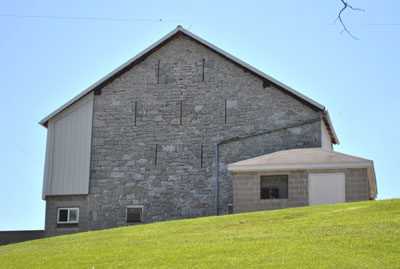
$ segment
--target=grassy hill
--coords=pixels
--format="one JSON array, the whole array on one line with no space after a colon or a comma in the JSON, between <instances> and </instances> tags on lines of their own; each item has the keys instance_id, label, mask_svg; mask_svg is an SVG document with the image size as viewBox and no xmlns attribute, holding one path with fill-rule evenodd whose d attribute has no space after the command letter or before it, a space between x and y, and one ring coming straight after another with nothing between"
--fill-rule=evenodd
<instances>
[{"instance_id":1,"label":"grassy hill","mask_svg":"<svg viewBox=\"0 0 400 269\"><path fill-rule=\"evenodd\" d=\"M151 267L177 268L202 267L228 268L237 267L256 267L263 268L267 266L282 267L330 267L334 268L355 267L400 267L400 199L395 200L373 201L313 207L298 208L176 221L120 228L49 238L0 247L0 267L9 268L60 268L81 267L85 268L134 267L144 268Z\"/></svg>"}]
</instances>

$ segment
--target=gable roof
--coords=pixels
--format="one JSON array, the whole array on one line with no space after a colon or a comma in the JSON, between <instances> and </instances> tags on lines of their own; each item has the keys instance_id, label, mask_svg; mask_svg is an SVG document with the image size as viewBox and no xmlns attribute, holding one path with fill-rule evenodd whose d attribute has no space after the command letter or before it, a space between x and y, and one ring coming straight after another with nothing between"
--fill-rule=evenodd
<instances>
[{"instance_id":1,"label":"gable roof","mask_svg":"<svg viewBox=\"0 0 400 269\"><path fill-rule=\"evenodd\" d=\"M63 105L47 116L39 122L42 126L47 127L48 121L56 115L65 109L90 92L100 88L131 67L143 60L153 52L162 46L177 34L184 34L189 37L212 50L242 68L252 73L267 83L272 83L279 87L278 88L314 109L315 110L325 111L325 107L317 102L311 99L297 91L275 79L226 52L178 25L175 29L153 44L129 60L101 79L79 94ZM332 124L329 119L327 122L328 128L330 130L333 143L338 144L339 142L333 128Z\"/></svg>"}]
</instances>

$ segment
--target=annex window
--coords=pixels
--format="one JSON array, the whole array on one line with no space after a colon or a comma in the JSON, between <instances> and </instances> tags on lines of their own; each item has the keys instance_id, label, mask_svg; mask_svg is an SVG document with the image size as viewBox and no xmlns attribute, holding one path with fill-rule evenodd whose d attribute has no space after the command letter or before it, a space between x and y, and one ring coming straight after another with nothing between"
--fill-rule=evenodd
<instances>
[{"instance_id":1,"label":"annex window","mask_svg":"<svg viewBox=\"0 0 400 269\"><path fill-rule=\"evenodd\" d=\"M143 207L141 206L129 206L127 207L126 216L126 222L129 223L139 223L143 222L142 214L143 212Z\"/></svg>"},{"instance_id":2,"label":"annex window","mask_svg":"<svg viewBox=\"0 0 400 269\"><path fill-rule=\"evenodd\" d=\"M79 208L58 208L58 210L57 223L62 224L78 223L79 221Z\"/></svg>"},{"instance_id":3,"label":"annex window","mask_svg":"<svg viewBox=\"0 0 400 269\"><path fill-rule=\"evenodd\" d=\"M263 199L283 199L288 198L288 176L286 175L275 175L271 176L261 176L261 180L260 193L260 198Z\"/></svg>"}]
</instances>

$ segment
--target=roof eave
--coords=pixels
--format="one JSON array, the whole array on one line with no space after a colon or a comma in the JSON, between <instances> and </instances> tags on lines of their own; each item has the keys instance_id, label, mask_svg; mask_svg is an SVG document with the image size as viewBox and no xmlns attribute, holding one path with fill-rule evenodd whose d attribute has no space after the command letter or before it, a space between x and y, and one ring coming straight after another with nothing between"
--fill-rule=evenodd
<instances>
[{"instance_id":1,"label":"roof eave","mask_svg":"<svg viewBox=\"0 0 400 269\"><path fill-rule=\"evenodd\" d=\"M333 126L328 110L325 110L324 113L324 119L325 119L329 129L329 132L331 136L333 144L339 145L340 143Z\"/></svg>"},{"instance_id":2,"label":"roof eave","mask_svg":"<svg viewBox=\"0 0 400 269\"><path fill-rule=\"evenodd\" d=\"M293 164L271 165L261 165L263 164L257 165L240 165L228 164L228 171L237 172L243 172L266 171L290 170L312 169L316 169L347 168L356 168L373 167L373 162L369 161L363 162L347 162L339 163L320 163L298 164Z\"/></svg>"}]
</instances>

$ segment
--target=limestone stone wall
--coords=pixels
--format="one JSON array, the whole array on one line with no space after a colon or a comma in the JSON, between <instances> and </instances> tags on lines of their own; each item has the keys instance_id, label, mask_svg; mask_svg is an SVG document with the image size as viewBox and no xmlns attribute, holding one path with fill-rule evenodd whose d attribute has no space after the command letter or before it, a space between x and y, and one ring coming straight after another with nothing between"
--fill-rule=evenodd
<instances>
[{"instance_id":1,"label":"limestone stone wall","mask_svg":"<svg viewBox=\"0 0 400 269\"><path fill-rule=\"evenodd\" d=\"M308 177L309 173L345 173L345 202L369 200L369 193L368 174L366 168L356 168L358 169L312 170L286 171L268 172L258 172L234 173L233 178L233 199L234 213L239 213L257 211L279 209L293 207L308 206ZM260 199L260 177L263 175L288 175L288 199Z\"/></svg>"},{"instance_id":2,"label":"limestone stone wall","mask_svg":"<svg viewBox=\"0 0 400 269\"><path fill-rule=\"evenodd\" d=\"M177 219L215 215L215 146L218 141L240 135L300 122L321 116L321 112L314 110L271 84L266 86L260 79L184 35L179 35L153 53L144 60L103 87L100 95L94 96L89 212L89 229L100 229L126 225L126 205L143 205L143 219L145 223ZM302 126L235 142L221 146L220 205L222 215L226 212L226 205L233 202L232 178L227 171L226 164L283 149L321 147L321 130L320 121Z\"/></svg>"},{"instance_id":3,"label":"limestone stone wall","mask_svg":"<svg viewBox=\"0 0 400 269\"><path fill-rule=\"evenodd\" d=\"M45 231L45 237L67 234L88 231L89 195L70 195L68 196L46 196L46 208ZM75 207L79 208L79 224L57 224L58 208L63 208L65 207Z\"/></svg>"}]
</instances>

